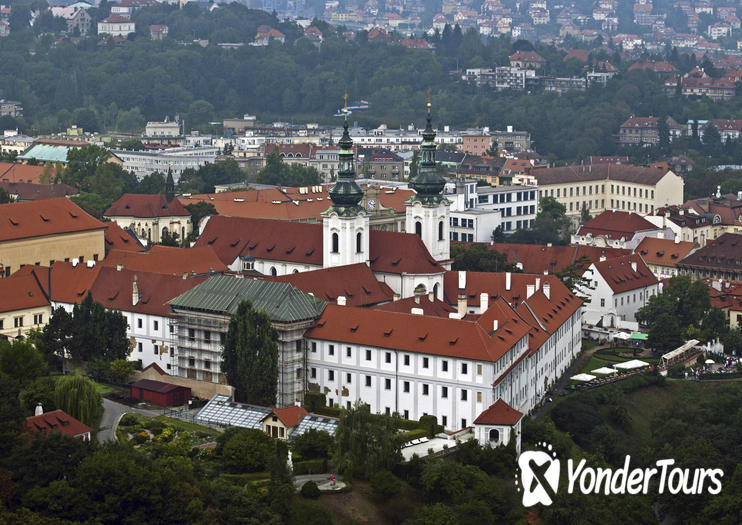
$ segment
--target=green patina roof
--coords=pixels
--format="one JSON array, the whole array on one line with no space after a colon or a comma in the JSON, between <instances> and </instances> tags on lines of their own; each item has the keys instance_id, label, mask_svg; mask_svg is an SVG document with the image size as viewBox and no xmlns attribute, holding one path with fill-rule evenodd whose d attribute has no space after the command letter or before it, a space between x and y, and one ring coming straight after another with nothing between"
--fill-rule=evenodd
<instances>
[{"instance_id":1,"label":"green patina roof","mask_svg":"<svg viewBox=\"0 0 742 525\"><path fill-rule=\"evenodd\" d=\"M167 302L172 306L227 314L231 315L236 312L239 304L244 300L250 300L254 308L266 312L273 322L292 322L319 317L326 306L325 302L286 283L222 276L214 276L186 292Z\"/></svg>"},{"instance_id":2,"label":"green patina roof","mask_svg":"<svg viewBox=\"0 0 742 525\"><path fill-rule=\"evenodd\" d=\"M45 162L59 162L66 163L68 151L72 148L65 146L42 144L35 144L28 149L28 150L18 157L18 159L25 160L34 159Z\"/></svg>"}]
</instances>

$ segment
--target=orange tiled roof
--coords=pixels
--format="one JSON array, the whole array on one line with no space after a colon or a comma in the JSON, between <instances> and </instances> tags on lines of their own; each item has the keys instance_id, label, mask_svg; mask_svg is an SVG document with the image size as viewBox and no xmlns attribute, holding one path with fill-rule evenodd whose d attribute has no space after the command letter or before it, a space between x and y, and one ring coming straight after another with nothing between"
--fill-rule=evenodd
<instances>
[{"instance_id":1,"label":"orange tiled roof","mask_svg":"<svg viewBox=\"0 0 742 525\"><path fill-rule=\"evenodd\" d=\"M651 264L669 267L673 267L682 259L695 249L695 245L693 242L683 241L677 243L672 239L662 239L649 237L645 237L640 244L636 247L635 252L640 255L647 264Z\"/></svg>"},{"instance_id":2,"label":"orange tiled roof","mask_svg":"<svg viewBox=\"0 0 742 525\"><path fill-rule=\"evenodd\" d=\"M177 248L152 250L148 252L135 252L115 249L110 251L105 260L98 263L102 267L117 267L120 263L126 269L138 271L147 271L155 273L182 275L187 272L200 274L225 271L227 267L221 261L213 249L207 245L190 248Z\"/></svg>"},{"instance_id":3,"label":"orange tiled roof","mask_svg":"<svg viewBox=\"0 0 742 525\"><path fill-rule=\"evenodd\" d=\"M38 416L27 417L24 423L25 428L31 432L46 434L56 432L73 437L90 432L91 429L75 418L58 409Z\"/></svg>"},{"instance_id":4,"label":"orange tiled roof","mask_svg":"<svg viewBox=\"0 0 742 525\"><path fill-rule=\"evenodd\" d=\"M141 246L138 241L114 222L106 222L105 239L105 246L107 251L116 250L120 250L140 252L144 252L144 247Z\"/></svg>"},{"instance_id":5,"label":"orange tiled roof","mask_svg":"<svg viewBox=\"0 0 742 525\"><path fill-rule=\"evenodd\" d=\"M67 198L58 198L49 200L4 204L0 205L0 242L5 241L85 231L104 229L105 225L87 213Z\"/></svg>"},{"instance_id":6,"label":"orange tiled roof","mask_svg":"<svg viewBox=\"0 0 742 525\"><path fill-rule=\"evenodd\" d=\"M104 216L109 217L119 216L124 217L147 218L176 216L181 217L190 217L190 213L176 198L168 202L166 196L161 194L132 194L128 193L123 195L104 212Z\"/></svg>"},{"instance_id":7,"label":"orange tiled roof","mask_svg":"<svg viewBox=\"0 0 742 525\"><path fill-rule=\"evenodd\" d=\"M657 279L652 273L638 254L624 256L593 263L596 269L606 281L614 293L619 293L646 287L658 283ZM632 263L636 263L637 270L633 270Z\"/></svg>"},{"instance_id":8,"label":"orange tiled roof","mask_svg":"<svg viewBox=\"0 0 742 525\"><path fill-rule=\"evenodd\" d=\"M506 425L511 426L516 424L523 416L523 414L509 405L502 399L498 399L497 401L483 412L474 420L474 424L495 425Z\"/></svg>"},{"instance_id":9,"label":"orange tiled roof","mask_svg":"<svg viewBox=\"0 0 742 525\"><path fill-rule=\"evenodd\" d=\"M281 422L288 427L293 427L299 424L308 413L303 407L293 406L289 406L284 408L274 408L272 414L276 415Z\"/></svg>"},{"instance_id":10,"label":"orange tiled roof","mask_svg":"<svg viewBox=\"0 0 742 525\"><path fill-rule=\"evenodd\" d=\"M38 184L41 182L40 178L43 173L44 167L42 166L34 166L14 163L0 162L0 181L13 182L22 182Z\"/></svg>"},{"instance_id":11,"label":"orange tiled roof","mask_svg":"<svg viewBox=\"0 0 742 525\"><path fill-rule=\"evenodd\" d=\"M44 292L38 280L31 274L20 274L16 273L6 278L0 279L0 312L8 312L32 308L41 307L49 305L49 301Z\"/></svg>"}]
</instances>

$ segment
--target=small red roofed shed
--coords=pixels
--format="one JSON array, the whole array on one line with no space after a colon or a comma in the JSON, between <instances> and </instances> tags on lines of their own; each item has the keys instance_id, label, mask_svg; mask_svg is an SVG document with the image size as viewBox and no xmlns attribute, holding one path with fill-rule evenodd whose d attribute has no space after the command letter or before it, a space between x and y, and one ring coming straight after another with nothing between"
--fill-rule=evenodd
<instances>
[{"instance_id":1,"label":"small red roofed shed","mask_svg":"<svg viewBox=\"0 0 742 525\"><path fill-rule=\"evenodd\" d=\"M187 387L152 380L142 379L131 384L130 389L130 395L132 399L143 401L148 401L154 404L162 406L178 406L187 404L191 397L191 390Z\"/></svg>"},{"instance_id":2,"label":"small red roofed shed","mask_svg":"<svg viewBox=\"0 0 742 525\"><path fill-rule=\"evenodd\" d=\"M491 446L508 445L512 439L516 440L516 450L519 455L520 451L520 424L523 417L523 413L515 409L500 398L493 404L479 415L474 421L474 430L476 438L480 444L484 445L488 444Z\"/></svg>"}]
</instances>

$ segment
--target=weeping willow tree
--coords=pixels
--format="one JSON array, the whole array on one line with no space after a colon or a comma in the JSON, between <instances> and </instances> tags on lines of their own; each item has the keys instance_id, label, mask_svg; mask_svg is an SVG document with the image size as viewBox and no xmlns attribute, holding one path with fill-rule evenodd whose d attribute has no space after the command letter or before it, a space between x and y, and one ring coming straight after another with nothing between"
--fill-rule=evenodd
<instances>
[{"instance_id":1,"label":"weeping willow tree","mask_svg":"<svg viewBox=\"0 0 742 525\"><path fill-rule=\"evenodd\" d=\"M97 391L94 383L88 378L78 374L61 377L58 381L55 390L55 401L57 407L78 420L89 426L93 425L101 409L101 396Z\"/></svg>"}]
</instances>

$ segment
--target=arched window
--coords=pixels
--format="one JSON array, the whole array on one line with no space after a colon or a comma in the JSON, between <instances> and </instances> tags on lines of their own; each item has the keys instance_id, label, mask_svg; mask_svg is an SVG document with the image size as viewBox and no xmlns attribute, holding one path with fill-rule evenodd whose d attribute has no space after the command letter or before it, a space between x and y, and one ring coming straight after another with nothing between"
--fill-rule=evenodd
<instances>
[{"instance_id":1,"label":"arched window","mask_svg":"<svg viewBox=\"0 0 742 525\"><path fill-rule=\"evenodd\" d=\"M333 233L332 236L332 253L338 253L339 251L339 237L338 233Z\"/></svg>"},{"instance_id":2,"label":"arched window","mask_svg":"<svg viewBox=\"0 0 742 525\"><path fill-rule=\"evenodd\" d=\"M499 440L499 431L496 429L491 429L489 432L489 440L493 442L498 442Z\"/></svg>"},{"instance_id":3,"label":"arched window","mask_svg":"<svg viewBox=\"0 0 742 525\"><path fill-rule=\"evenodd\" d=\"M416 221L415 224L415 234L419 235L417 236L422 236L422 224L420 221Z\"/></svg>"},{"instance_id":4,"label":"arched window","mask_svg":"<svg viewBox=\"0 0 742 525\"><path fill-rule=\"evenodd\" d=\"M362 233L358 232L356 236L356 252L360 254L363 250L362 249Z\"/></svg>"},{"instance_id":5,"label":"arched window","mask_svg":"<svg viewBox=\"0 0 742 525\"><path fill-rule=\"evenodd\" d=\"M299 270L298 269L294 269L293 272L295 274L299 273Z\"/></svg>"},{"instance_id":6,"label":"arched window","mask_svg":"<svg viewBox=\"0 0 742 525\"><path fill-rule=\"evenodd\" d=\"M440 220L438 226L438 240L440 241L444 240L444 225L443 220Z\"/></svg>"},{"instance_id":7,"label":"arched window","mask_svg":"<svg viewBox=\"0 0 742 525\"><path fill-rule=\"evenodd\" d=\"M436 283L433 288L433 290L434 298L438 299L440 298L439 295L438 290L439 292L439 285L440 284Z\"/></svg>"},{"instance_id":8,"label":"arched window","mask_svg":"<svg viewBox=\"0 0 742 525\"><path fill-rule=\"evenodd\" d=\"M276 276L277 274L277 272L276 268L272 266L270 269L270 272L271 276Z\"/></svg>"}]
</instances>

